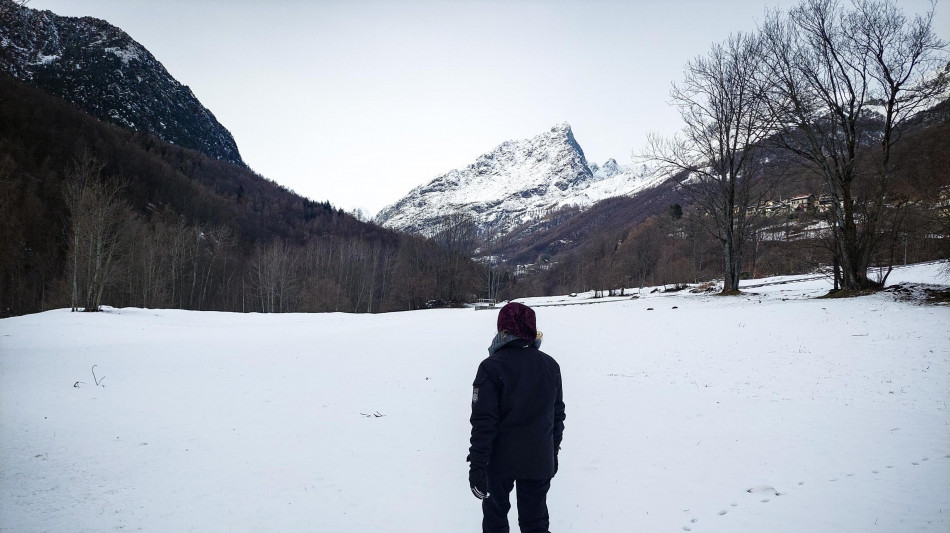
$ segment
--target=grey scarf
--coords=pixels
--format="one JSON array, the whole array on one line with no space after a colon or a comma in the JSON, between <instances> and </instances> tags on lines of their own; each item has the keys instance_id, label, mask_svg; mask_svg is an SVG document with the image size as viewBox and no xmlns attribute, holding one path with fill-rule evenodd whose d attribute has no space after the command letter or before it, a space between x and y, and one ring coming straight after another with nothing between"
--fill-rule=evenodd
<instances>
[{"instance_id":1,"label":"grey scarf","mask_svg":"<svg viewBox=\"0 0 950 533\"><path fill-rule=\"evenodd\" d=\"M521 338L504 331L502 331L497 333L488 349L489 355L491 356L506 344L515 340L519 340ZM539 336L534 341L535 348L540 348L542 338L539 332Z\"/></svg>"}]
</instances>

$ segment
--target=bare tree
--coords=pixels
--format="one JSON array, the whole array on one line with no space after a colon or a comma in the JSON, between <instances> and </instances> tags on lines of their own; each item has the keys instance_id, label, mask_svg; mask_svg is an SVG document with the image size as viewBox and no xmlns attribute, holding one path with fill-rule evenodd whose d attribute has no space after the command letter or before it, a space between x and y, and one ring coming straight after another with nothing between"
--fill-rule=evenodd
<instances>
[{"instance_id":1,"label":"bare tree","mask_svg":"<svg viewBox=\"0 0 950 533\"><path fill-rule=\"evenodd\" d=\"M341 285L348 297L354 313L359 312L370 298L372 285L370 278L372 255L372 250L366 242L360 239L352 239L342 244L340 258L340 270L346 274Z\"/></svg>"},{"instance_id":2,"label":"bare tree","mask_svg":"<svg viewBox=\"0 0 950 533\"><path fill-rule=\"evenodd\" d=\"M252 260L251 269L252 282L257 290L261 312L288 312L292 310L298 286L298 250L289 246L283 240L277 239L268 246L264 247L259 245L255 250Z\"/></svg>"},{"instance_id":3,"label":"bare tree","mask_svg":"<svg viewBox=\"0 0 950 533\"><path fill-rule=\"evenodd\" d=\"M188 248L190 228L183 216L173 214L169 211L167 215L170 220L168 225L165 245L168 258L169 278L171 285L171 303L181 309L185 309L184 294L185 269L187 262L186 256Z\"/></svg>"},{"instance_id":4,"label":"bare tree","mask_svg":"<svg viewBox=\"0 0 950 533\"><path fill-rule=\"evenodd\" d=\"M71 311L76 312L79 308L79 291L78 287L80 270L79 266L81 233L76 229L81 215L83 199L86 192L86 185L99 179L104 165L99 161L86 149L82 149L73 162L72 166L67 173L65 188L65 199L71 221L70 234L71 292Z\"/></svg>"},{"instance_id":5,"label":"bare tree","mask_svg":"<svg viewBox=\"0 0 950 533\"><path fill-rule=\"evenodd\" d=\"M496 221L487 221L479 232L479 243L476 251L482 259L485 265L483 282L486 290L485 294L487 299L495 299L497 290L497 267L500 260L495 255L496 248L498 245L500 234L500 224Z\"/></svg>"},{"instance_id":6,"label":"bare tree","mask_svg":"<svg viewBox=\"0 0 950 533\"><path fill-rule=\"evenodd\" d=\"M71 233L69 254L71 267L71 305L74 312L81 307L86 311L99 311L106 289L117 282L119 271L125 267L122 260L129 248L130 226L129 222L133 217L131 209L119 195L125 184L115 179L106 179L101 176L104 165L87 150L82 150L68 172L65 194L70 217Z\"/></svg>"},{"instance_id":7,"label":"bare tree","mask_svg":"<svg viewBox=\"0 0 950 533\"><path fill-rule=\"evenodd\" d=\"M629 267L633 278L638 288L642 290L648 280L653 276L660 257L662 246L661 242L662 236L655 222L651 220L636 227L628 239L632 243L628 246L630 255Z\"/></svg>"},{"instance_id":8,"label":"bare tree","mask_svg":"<svg viewBox=\"0 0 950 533\"><path fill-rule=\"evenodd\" d=\"M203 309L205 300L212 285L217 264L225 259L226 255L226 250L234 246L234 240L233 231L230 227L222 225L214 225L203 231L203 238L206 242L204 249L205 251L205 259L202 271L202 278L200 290L200 294L198 298L197 309Z\"/></svg>"},{"instance_id":9,"label":"bare tree","mask_svg":"<svg viewBox=\"0 0 950 533\"><path fill-rule=\"evenodd\" d=\"M164 233L164 226L156 224L156 228L139 227L140 235L137 239L138 246L137 267L137 282L139 295L142 307L157 307L168 304L172 288L170 277L170 268L166 268L165 261L169 261L169 253L163 241Z\"/></svg>"},{"instance_id":10,"label":"bare tree","mask_svg":"<svg viewBox=\"0 0 950 533\"><path fill-rule=\"evenodd\" d=\"M460 211L446 215L439 221L437 230L431 239L445 252L443 267L440 271L439 282L440 290L445 298L453 300L464 297L465 287L474 272L470 272L471 260L479 243L478 232L478 227L472 216Z\"/></svg>"},{"instance_id":11,"label":"bare tree","mask_svg":"<svg viewBox=\"0 0 950 533\"><path fill-rule=\"evenodd\" d=\"M651 135L646 157L666 167L671 174L684 173L683 190L706 216L708 230L721 243L724 277L723 293L737 292L741 270L743 246L749 234L749 217L755 214L748 208L757 203L763 189L763 174L758 153L764 140L773 131L775 119L767 100L771 89L769 81L761 73L761 45L756 35L736 34L723 43L714 45L706 56L699 56L686 64L683 83L673 85L671 96L685 124L682 133L670 140Z\"/></svg>"},{"instance_id":12,"label":"bare tree","mask_svg":"<svg viewBox=\"0 0 950 533\"><path fill-rule=\"evenodd\" d=\"M850 10L837 0L804 0L787 12L770 12L762 29L769 76L777 85L772 101L783 116L782 127L774 138L778 145L801 158L822 181L833 203L832 220L836 261L841 263L843 289L860 291L877 285L868 278L868 268L878 242L892 172L891 149L899 141L905 120L931 102L947 88L947 73L938 71L945 61L946 43L937 38L932 29L933 10L909 20L892 0L853 0Z\"/></svg>"}]
</instances>

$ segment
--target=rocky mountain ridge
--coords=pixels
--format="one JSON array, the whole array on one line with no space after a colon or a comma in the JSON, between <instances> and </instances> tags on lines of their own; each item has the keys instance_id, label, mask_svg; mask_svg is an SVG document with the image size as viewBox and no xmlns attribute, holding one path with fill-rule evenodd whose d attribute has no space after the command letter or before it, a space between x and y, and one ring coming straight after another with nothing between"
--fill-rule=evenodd
<instances>
[{"instance_id":1,"label":"rocky mountain ridge","mask_svg":"<svg viewBox=\"0 0 950 533\"><path fill-rule=\"evenodd\" d=\"M122 30L102 20L89 17L62 17L51 12L31 9L11 0L0 0L0 69L19 79L60 97L99 119L140 132L153 134L162 140L181 146L198 150L214 158L245 166L233 137L199 101L188 87L178 82L151 53Z\"/></svg>"},{"instance_id":2,"label":"rocky mountain ridge","mask_svg":"<svg viewBox=\"0 0 950 533\"><path fill-rule=\"evenodd\" d=\"M561 123L530 139L504 142L465 168L451 170L416 188L398 202L381 210L374 220L384 226L429 236L437 234L447 216L459 213L471 215L481 230L504 236L515 228L564 207L586 207L606 198L633 194L661 183L667 178L644 166L620 165L612 158L602 165L588 164L582 148L576 140L569 124Z\"/></svg>"}]
</instances>

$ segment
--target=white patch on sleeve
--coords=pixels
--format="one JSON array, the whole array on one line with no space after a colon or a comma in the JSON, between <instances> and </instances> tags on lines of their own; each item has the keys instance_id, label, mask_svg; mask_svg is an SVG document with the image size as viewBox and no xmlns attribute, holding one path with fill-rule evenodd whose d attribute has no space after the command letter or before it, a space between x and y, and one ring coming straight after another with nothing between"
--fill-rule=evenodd
<instances>
[{"instance_id":1,"label":"white patch on sleeve","mask_svg":"<svg viewBox=\"0 0 950 533\"><path fill-rule=\"evenodd\" d=\"M473 387L473 391L472 402L473 404L477 403L478 399L479 388L477 387Z\"/></svg>"}]
</instances>

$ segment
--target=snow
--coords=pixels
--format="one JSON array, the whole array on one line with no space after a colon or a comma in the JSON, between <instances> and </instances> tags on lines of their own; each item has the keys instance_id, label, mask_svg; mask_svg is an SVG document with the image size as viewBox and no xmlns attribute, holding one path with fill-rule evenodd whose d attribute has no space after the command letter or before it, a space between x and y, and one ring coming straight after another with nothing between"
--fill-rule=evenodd
<instances>
[{"instance_id":1,"label":"snow","mask_svg":"<svg viewBox=\"0 0 950 533\"><path fill-rule=\"evenodd\" d=\"M130 60L140 60L140 52L135 47L134 43L128 43L124 48L116 47L107 47L103 49L104 52L111 53L118 57L126 66Z\"/></svg>"},{"instance_id":2,"label":"snow","mask_svg":"<svg viewBox=\"0 0 950 533\"><path fill-rule=\"evenodd\" d=\"M584 185L592 178L581 151L577 149L570 126L566 123L562 123L531 139L504 142L463 169L454 169L414 189L405 197L396 203L383 209L376 217L386 227L417 230L429 236L438 231L440 217L462 211L471 214L481 224L500 224L500 233L506 233L516 225L530 220L537 214L558 206L571 204L578 195L576 190Z\"/></svg>"},{"instance_id":3,"label":"snow","mask_svg":"<svg viewBox=\"0 0 950 533\"><path fill-rule=\"evenodd\" d=\"M482 226L492 226L499 234L506 234L519 225L537 219L548 213L564 207L586 208L604 199L620 196L631 196L664 183L669 177L662 172L646 165L619 165L612 158L602 166L588 166L568 123L562 123L533 138L517 141L506 141L465 168L452 170L412 190L407 196L380 211L375 220L384 226L421 233L430 237L439 231L441 218L461 211L470 215Z\"/></svg>"},{"instance_id":4,"label":"snow","mask_svg":"<svg viewBox=\"0 0 950 533\"><path fill-rule=\"evenodd\" d=\"M47 55L40 53L36 55L36 60L30 64L37 65L44 65L49 64L60 59L61 56L55 54L51 55Z\"/></svg>"},{"instance_id":5,"label":"snow","mask_svg":"<svg viewBox=\"0 0 950 533\"><path fill-rule=\"evenodd\" d=\"M478 530L481 509L467 488L470 383L493 335L495 313L458 308L374 315L320 314L259 315L127 308L90 315L59 310L0 321L0 531L210 531L457 532ZM950 306L896 300L890 292L852 299L814 299L831 285L825 277L803 276L748 282L745 296L651 292L593 305L585 295L533 299L546 350L561 362L568 415L559 471L549 495L553 531L609 532L632 531L756 532L947 531L950 517ZM896 269L889 282L947 284L942 263Z\"/></svg>"}]
</instances>

